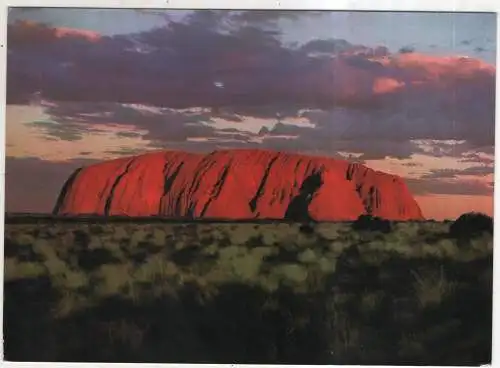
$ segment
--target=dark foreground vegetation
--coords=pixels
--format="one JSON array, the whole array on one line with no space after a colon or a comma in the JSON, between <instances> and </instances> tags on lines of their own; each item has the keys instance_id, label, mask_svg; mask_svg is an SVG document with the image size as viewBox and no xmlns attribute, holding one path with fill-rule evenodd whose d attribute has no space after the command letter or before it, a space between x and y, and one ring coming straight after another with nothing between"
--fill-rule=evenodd
<instances>
[{"instance_id":1,"label":"dark foreground vegetation","mask_svg":"<svg viewBox=\"0 0 500 368\"><path fill-rule=\"evenodd\" d=\"M425 222L393 223L365 217L352 224L228 223L155 224L70 222L7 223L5 230L4 347L6 360L28 361L157 362L296 364L445 365L475 365L491 363L493 243L491 218L480 214L466 214L454 223Z\"/></svg>"}]
</instances>

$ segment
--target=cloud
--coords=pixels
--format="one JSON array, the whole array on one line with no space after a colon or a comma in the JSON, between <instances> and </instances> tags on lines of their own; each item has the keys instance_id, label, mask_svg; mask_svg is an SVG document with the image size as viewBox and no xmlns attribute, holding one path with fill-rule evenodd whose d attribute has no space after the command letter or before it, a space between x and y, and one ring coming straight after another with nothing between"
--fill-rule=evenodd
<instances>
[{"instance_id":1,"label":"cloud","mask_svg":"<svg viewBox=\"0 0 500 368\"><path fill-rule=\"evenodd\" d=\"M213 135L215 129L208 124L211 120L209 112L196 110L192 111L182 111L165 108L146 107L139 105L132 105L112 103L61 103L52 104L47 108L46 112L54 122L32 122L30 125L42 128L47 136L63 140L79 140L84 134L101 132L98 127L108 125L117 125L123 128L127 127L145 131L144 135L133 131L116 132L117 137L124 138L133 138L140 137L144 140L155 141L184 141L189 137L203 137Z\"/></svg>"},{"instance_id":2,"label":"cloud","mask_svg":"<svg viewBox=\"0 0 500 368\"><path fill-rule=\"evenodd\" d=\"M18 48L25 47L35 47L37 46L51 44L58 42L70 40L74 42L85 41L93 43L100 41L102 37L98 32L87 30L83 30L64 27L53 27L40 23L24 20L19 20L11 24L8 24L7 29L7 40L9 48L12 47Z\"/></svg>"},{"instance_id":3,"label":"cloud","mask_svg":"<svg viewBox=\"0 0 500 368\"><path fill-rule=\"evenodd\" d=\"M76 124L69 122L62 124L57 122L49 121L35 121L30 123L31 126L39 128L44 133L43 137L48 140L57 140L74 141L81 140L84 134L95 133L100 131L91 127L87 127L84 129Z\"/></svg>"},{"instance_id":4,"label":"cloud","mask_svg":"<svg viewBox=\"0 0 500 368\"><path fill-rule=\"evenodd\" d=\"M220 17L218 12L194 12L188 23L172 22L168 26L128 36L102 37L98 43L64 37L50 47L36 50L21 48L17 42L9 43L8 70L8 99L14 101L41 90L46 98L64 101L103 101L150 104L178 108L186 108L195 106L241 108L267 104L273 100L275 105L330 109L339 106L387 110L400 106L400 115L409 108L415 118L428 119L421 107L431 105L433 114L439 111L441 116L461 122L473 118L491 118L494 87L494 67L489 68L476 61L462 61L458 58L432 58L411 54L388 56L388 50L382 47L372 48L350 44L342 40L313 40L298 49L289 49L278 40L277 34L254 26L239 27L226 34L211 27ZM312 51L324 52L345 49L335 58L315 58L307 55ZM24 28L23 24L10 26L9 37L14 37L17 28ZM403 107L401 101L417 101ZM217 88L215 82L223 83L224 88Z\"/></svg>"},{"instance_id":5,"label":"cloud","mask_svg":"<svg viewBox=\"0 0 500 368\"><path fill-rule=\"evenodd\" d=\"M412 46L405 46L399 49L399 53L403 54L407 53L411 53L415 52L415 48Z\"/></svg>"},{"instance_id":6,"label":"cloud","mask_svg":"<svg viewBox=\"0 0 500 368\"><path fill-rule=\"evenodd\" d=\"M458 180L426 179L406 178L405 180L411 192L415 195L442 194L451 195L472 195L476 196L481 195L492 195L493 192L492 187L485 183L477 180Z\"/></svg>"},{"instance_id":7,"label":"cloud","mask_svg":"<svg viewBox=\"0 0 500 368\"><path fill-rule=\"evenodd\" d=\"M266 24L272 23L278 20L283 20L296 21L306 17L319 17L329 13L322 11L307 11L299 10L301 11L287 10L282 11L278 10L251 10L253 11L232 12L232 20L236 22L247 22L259 24Z\"/></svg>"},{"instance_id":8,"label":"cloud","mask_svg":"<svg viewBox=\"0 0 500 368\"><path fill-rule=\"evenodd\" d=\"M431 173L422 176L423 180L424 179L456 178L458 176L487 176L493 174L494 170L493 166L488 166L482 165L484 166L477 166L469 167L463 170L451 169L446 169L432 170Z\"/></svg>"},{"instance_id":9,"label":"cloud","mask_svg":"<svg viewBox=\"0 0 500 368\"><path fill-rule=\"evenodd\" d=\"M55 103L48 111L52 122L34 123L47 137L63 140L77 140L87 132L98 134L103 125L116 125L130 128L118 138L138 136L152 147L176 146L185 147L255 146L284 149L335 153L341 151L357 153L364 161L389 157L403 159L419 153L435 156L452 156L470 160L487 158L479 153L494 146L495 67L472 58L428 56L416 52L391 54L387 48L355 45L343 39L312 40L302 46L291 48L281 42L279 29L265 26L268 22L294 19L296 12L248 12L202 11L191 13L181 21L169 21L164 26L136 34L95 38L81 37L82 32L62 32L58 29L21 22L9 25L7 95L9 104L29 101L36 92ZM260 135L242 132L257 119L268 119L267 130ZM297 126L275 123L302 116L310 123ZM451 146L442 142L462 142ZM229 131L230 126L240 132Z\"/></svg>"},{"instance_id":10,"label":"cloud","mask_svg":"<svg viewBox=\"0 0 500 368\"><path fill-rule=\"evenodd\" d=\"M17 158L6 156L6 163L5 188L5 210L8 212L29 212L34 213L45 212L50 212L55 204L57 197L64 183L74 170L80 167L97 162L96 160L74 160L62 162L58 162L48 161L33 157Z\"/></svg>"},{"instance_id":11,"label":"cloud","mask_svg":"<svg viewBox=\"0 0 500 368\"><path fill-rule=\"evenodd\" d=\"M343 39L315 39L317 40L312 40L301 46L300 50L307 54L311 53L315 53L338 54L347 51L353 47L354 45Z\"/></svg>"}]
</instances>

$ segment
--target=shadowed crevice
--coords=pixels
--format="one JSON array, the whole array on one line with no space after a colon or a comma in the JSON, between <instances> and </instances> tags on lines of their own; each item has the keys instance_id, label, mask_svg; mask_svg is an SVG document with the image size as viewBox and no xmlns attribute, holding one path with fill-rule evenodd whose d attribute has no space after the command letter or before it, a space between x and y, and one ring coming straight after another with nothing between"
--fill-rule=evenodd
<instances>
[{"instance_id":1,"label":"shadowed crevice","mask_svg":"<svg viewBox=\"0 0 500 368\"><path fill-rule=\"evenodd\" d=\"M262 196L263 192L270 174L271 168L272 168L274 163L279 157L279 155L276 155L276 156L272 158L267 167L265 171L261 181L258 189L256 193L249 203L249 206L252 212L253 213L254 213L257 207L257 203L258 199Z\"/></svg>"},{"instance_id":2,"label":"shadowed crevice","mask_svg":"<svg viewBox=\"0 0 500 368\"><path fill-rule=\"evenodd\" d=\"M201 217L203 217L212 201L218 197L221 191L229 172L230 167L232 162L229 162L224 168L222 173L216 183L210 197L206 203L205 204L200 214Z\"/></svg>"},{"instance_id":3,"label":"shadowed crevice","mask_svg":"<svg viewBox=\"0 0 500 368\"><path fill-rule=\"evenodd\" d=\"M172 188L174 182L179 174L181 170L184 165L184 162L181 162L170 176L166 177L165 176L164 189L159 201L159 213L162 213L162 199L169 193ZM167 170L167 169L170 164L170 162L169 162L165 165L163 173L164 171L164 174Z\"/></svg>"},{"instance_id":4,"label":"shadowed crevice","mask_svg":"<svg viewBox=\"0 0 500 368\"><path fill-rule=\"evenodd\" d=\"M365 211L365 213L370 215L373 213L374 207L376 208L372 199L373 196L377 196L375 200L380 201L380 196L376 188L372 186L369 193L368 199L363 197L362 192L363 185L358 182L354 180L354 176L357 171L363 170L362 175L365 178L369 170L358 163L350 163L346 171L346 179L350 181L354 181L355 189L357 195L360 199Z\"/></svg>"},{"instance_id":5,"label":"shadowed crevice","mask_svg":"<svg viewBox=\"0 0 500 368\"><path fill-rule=\"evenodd\" d=\"M105 216L108 216L114 196L114 192L116 188L124 176L128 173L130 168L135 161L135 158L134 158L130 160L130 161L126 166L123 172L119 175L117 177L114 182L112 186L105 205L104 212Z\"/></svg>"}]
</instances>

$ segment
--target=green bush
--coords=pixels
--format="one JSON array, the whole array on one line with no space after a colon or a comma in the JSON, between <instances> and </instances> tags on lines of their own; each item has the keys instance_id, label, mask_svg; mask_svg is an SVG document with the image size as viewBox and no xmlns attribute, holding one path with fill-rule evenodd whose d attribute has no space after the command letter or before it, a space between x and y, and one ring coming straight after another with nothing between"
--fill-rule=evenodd
<instances>
[{"instance_id":1,"label":"green bush","mask_svg":"<svg viewBox=\"0 0 500 368\"><path fill-rule=\"evenodd\" d=\"M462 215L453 222L450 227L449 231L449 235L454 238L459 239L469 239L477 236L485 232L493 235L493 218L483 213L473 212L462 214Z\"/></svg>"}]
</instances>

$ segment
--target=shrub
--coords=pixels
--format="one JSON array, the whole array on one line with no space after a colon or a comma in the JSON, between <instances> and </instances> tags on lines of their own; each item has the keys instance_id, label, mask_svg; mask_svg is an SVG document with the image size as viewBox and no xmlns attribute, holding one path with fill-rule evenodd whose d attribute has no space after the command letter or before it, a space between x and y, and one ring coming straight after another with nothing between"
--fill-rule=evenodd
<instances>
[{"instance_id":1,"label":"shrub","mask_svg":"<svg viewBox=\"0 0 500 368\"><path fill-rule=\"evenodd\" d=\"M415 281L414 285L415 293L421 307L424 308L431 305L437 305L443 302L444 299L448 297L456 290L457 286L456 282L450 281L447 278L444 272L443 266L440 266L440 273L434 272L435 273L428 272L424 274L418 273L412 270L410 271L413 276Z\"/></svg>"},{"instance_id":2,"label":"shrub","mask_svg":"<svg viewBox=\"0 0 500 368\"><path fill-rule=\"evenodd\" d=\"M484 232L491 234L493 234L493 219L489 216L485 214L476 212L469 212L462 215L453 222L450 227L449 232L450 236L457 239L471 238L479 235Z\"/></svg>"},{"instance_id":3,"label":"shrub","mask_svg":"<svg viewBox=\"0 0 500 368\"><path fill-rule=\"evenodd\" d=\"M360 215L356 221L352 225L353 230L360 231L379 231L383 233L388 233L392 231L392 226L389 220L383 219L379 217L375 217L371 215L365 215Z\"/></svg>"}]
</instances>

